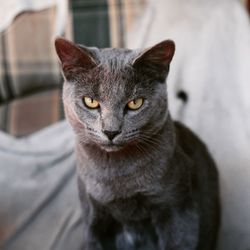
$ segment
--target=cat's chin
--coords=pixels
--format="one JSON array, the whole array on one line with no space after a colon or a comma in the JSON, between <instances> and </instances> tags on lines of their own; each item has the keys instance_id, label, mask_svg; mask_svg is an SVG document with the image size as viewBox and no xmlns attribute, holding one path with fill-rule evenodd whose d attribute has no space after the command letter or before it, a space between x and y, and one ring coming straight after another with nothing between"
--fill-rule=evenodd
<instances>
[{"instance_id":1,"label":"cat's chin","mask_svg":"<svg viewBox=\"0 0 250 250\"><path fill-rule=\"evenodd\" d=\"M99 145L101 148L101 149L107 152L117 152L123 149L124 147L124 145L121 145L111 143L107 144Z\"/></svg>"}]
</instances>

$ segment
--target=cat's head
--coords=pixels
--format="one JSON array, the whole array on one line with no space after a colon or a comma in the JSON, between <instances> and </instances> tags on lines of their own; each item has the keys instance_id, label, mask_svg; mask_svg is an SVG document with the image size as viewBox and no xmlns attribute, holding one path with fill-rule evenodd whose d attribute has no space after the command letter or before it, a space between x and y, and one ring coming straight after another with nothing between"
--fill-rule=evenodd
<instances>
[{"instance_id":1,"label":"cat's head","mask_svg":"<svg viewBox=\"0 0 250 250\"><path fill-rule=\"evenodd\" d=\"M149 144L153 142L153 137L163 126L167 118L167 101L165 81L169 70L169 65L174 54L175 48L174 42L167 40L160 43L146 50L104 49L90 48L75 44L62 38L57 38L55 44L57 53L60 59L63 73L65 79L63 95L64 105L67 118L77 135L79 142L86 144L94 144L103 149L110 152L119 150L125 147L135 145L139 145L140 143Z\"/></svg>"}]
</instances>

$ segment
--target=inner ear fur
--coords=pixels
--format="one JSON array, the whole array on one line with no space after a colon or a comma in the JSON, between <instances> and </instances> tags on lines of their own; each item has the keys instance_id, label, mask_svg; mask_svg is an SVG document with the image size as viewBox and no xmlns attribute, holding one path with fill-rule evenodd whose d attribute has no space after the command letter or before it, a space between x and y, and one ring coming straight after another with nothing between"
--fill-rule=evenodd
<instances>
[{"instance_id":1,"label":"inner ear fur","mask_svg":"<svg viewBox=\"0 0 250 250\"><path fill-rule=\"evenodd\" d=\"M61 63L63 71L66 72L76 68L81 68L85 70L88 70L93 68L97 66L96 62L89 52L85 49L80 48L78 45L66 39L59 37L55 39L55 47L56 51Z\"/></svg>"},{"instance_id":2,"label":"inner ear fur","mask_svg":"<svg viewBox=\"0 0 250 250\"><path fill-rule=\"evenodd\" d=\"M169 69L170 62L171 62L175 52L175 43L171 40L165 40L143 51L133 60L132 64L134 68L144 73L156 78L160 78L157 80L164 81L166 79Z\"/></svg>"}]
</instances>

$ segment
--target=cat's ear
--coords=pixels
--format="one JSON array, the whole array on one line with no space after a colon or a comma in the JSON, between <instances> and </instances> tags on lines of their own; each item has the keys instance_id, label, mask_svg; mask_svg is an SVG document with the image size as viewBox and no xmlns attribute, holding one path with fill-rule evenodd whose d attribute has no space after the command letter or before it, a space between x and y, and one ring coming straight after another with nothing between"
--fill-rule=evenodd
<instances>
[{"instance_id":1,"label":"cat's ear","mask_svg":"<svg viewBox=\"0 0 250 250\"><path fill-rule=\"evenodd\" d=\"M132 64L134 68L154 78L157 78L157 80L164 82L167 76L169 70L169 66L174 54L175 50L175 43L170 40L166 40L159 43L154 46L143 51L135 58Z\"/></svg>"},{"instance_id":2,"label":"cat's ear","mask_svg":"<svg viewBox=\"0 0 250 250\"><path fill-rule=\"evenodd\" d=\"M62 67L63 71L67 75L68 72L76 69L81 68L85 70L88 70L93 68L98 65L97 64L94 59L87 50L85 50L81 48L77 45L63 38L57 38L55 41L55 46L57 54L61 62Z\"/></svg>"}]
</instances>

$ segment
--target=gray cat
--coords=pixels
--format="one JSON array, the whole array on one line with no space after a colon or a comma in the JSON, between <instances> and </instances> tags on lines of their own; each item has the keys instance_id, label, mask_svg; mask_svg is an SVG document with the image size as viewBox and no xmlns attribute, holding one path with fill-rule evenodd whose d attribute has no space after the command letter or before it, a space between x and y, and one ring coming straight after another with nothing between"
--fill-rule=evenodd
<instances>
[{"instance_id":1,"label":"gray cat","mask_svg":"<svg viewBox=\"0 0 250 250\"><path fill-rule=\"evenodd\" d=\"M63 94L63 98L66 116L76 135L76 147L78 168L79 192L82 205L84 230L83 237L83 250L90 250L155 250L215 250L220 215L218 177L216 167L205 146L191 131L179 123L173 122L169 113L168 108L165 81L169 71L169 66L175 51L174 41L166 40L146 50L110 49L89 48L58 38L55 43L57 53L60 59L65 80Z\"/></svg>"}]
</instances>

